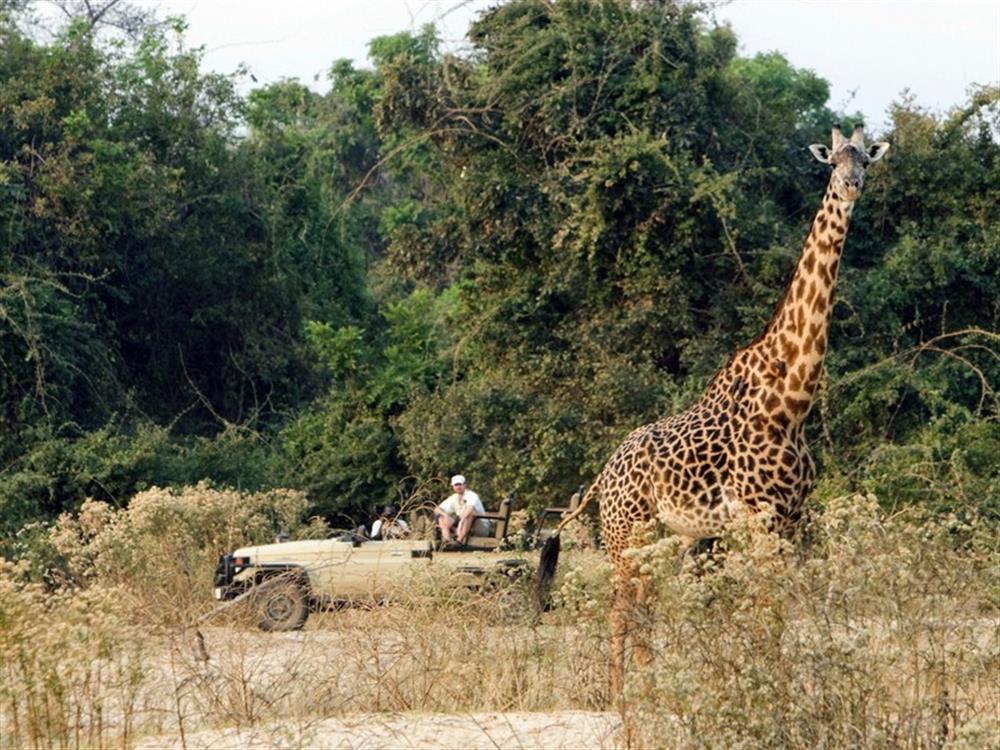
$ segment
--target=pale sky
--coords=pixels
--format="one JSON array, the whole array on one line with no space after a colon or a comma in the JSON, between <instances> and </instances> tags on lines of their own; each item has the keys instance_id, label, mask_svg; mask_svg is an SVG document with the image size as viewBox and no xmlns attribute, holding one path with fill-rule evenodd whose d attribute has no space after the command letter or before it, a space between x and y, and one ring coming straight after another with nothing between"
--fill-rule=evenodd
<instances>
[{"instance_id":1,"label":"pale sky","mask_svg":"<svg viewBox=\"0 0 1000 750\"><path fill-rule=\"evenodd\" d=\"M739 37L743 55L779 50L797 67L811 69L831 83L831 106L847 111L862 110L870 130L885 126L887 107L908 88L922 106L941 112L966 101L968 87L974 83L1000 85L1000 2L967 0L735 0L714 12L720 21L729 21ZM367 42L374 36L419 29L425 23L438 22L448 48L460 47L468 24L477 12L496 3L492 0L142 0L147 4L159 6L162 14L183 14L189 19L188 44L206 46L205 66L226 73L245 63L261 85L291 76L324 91L325 73L334 59L351 58L360 66L366 65Z\"/></svg>"}]
</instances>

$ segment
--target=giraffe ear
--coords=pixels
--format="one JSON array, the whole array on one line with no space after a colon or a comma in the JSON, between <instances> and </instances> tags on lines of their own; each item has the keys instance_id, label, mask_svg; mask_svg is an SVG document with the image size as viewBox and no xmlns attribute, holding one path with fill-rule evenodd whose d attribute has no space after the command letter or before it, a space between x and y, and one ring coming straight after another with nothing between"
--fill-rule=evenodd
<instances>
[{"instance_id":1,"label":"giraffe ear","mask_svg":"<svg viewBox=\"0 0 1000 750\"><path fill-rule=\"evenodd\" d=\"M878 142L878 143L871 145L868 150L868 156L871 164L882 158L889 149L890 144L886 142Z\"/></svg>"},{"instance_id":2,"label":"giraffe ear","mask_svg":"<svg viewBox=\"0 0 1000 750\"><path fill-rule=\"evenodd\" d=\"M809 149L816 159L822 163L829 164L830 162L830 152L827 146L820 144L814 144L809 146Z\"/></svg>"}]
</instances>

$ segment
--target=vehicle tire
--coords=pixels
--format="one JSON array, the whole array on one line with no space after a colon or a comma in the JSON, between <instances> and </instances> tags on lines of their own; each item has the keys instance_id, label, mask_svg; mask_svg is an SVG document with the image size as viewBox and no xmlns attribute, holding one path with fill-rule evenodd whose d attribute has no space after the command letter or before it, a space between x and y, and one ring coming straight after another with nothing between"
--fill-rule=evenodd
<instances>
[{"instance_id":1,"label":"vehicle tire","mask_svg":"<svg viewBox=\"0 0 1000 750\"><path fill-rule=\"evenodd\" d=\"M301 629L309 615L308 597L307 592L300 582L288 579L271 579L260 584L258 592L254 595L253 602L254 614L258 627L265 631L288 631Z\"/></svg>"}]
</instances>

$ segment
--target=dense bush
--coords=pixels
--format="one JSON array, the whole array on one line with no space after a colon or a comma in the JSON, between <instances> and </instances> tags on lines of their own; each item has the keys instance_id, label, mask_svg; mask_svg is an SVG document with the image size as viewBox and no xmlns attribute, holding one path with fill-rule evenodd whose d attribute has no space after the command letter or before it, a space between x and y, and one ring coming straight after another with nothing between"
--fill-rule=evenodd
<instances>
[{"instance_id":1,"label":"dense bush","mask_svg":"<svg viewBox=\"0 0 1000 750\"><path fill-rule=\"evenodd\" d=\"M830 110L828 83L775 54L741 57L732 30L716 26L696 4L511 0L483 13L471 28L468 55L443 55L431 28L372 40L373 71L334 62L325 94L291 80L239 94L238 77L203 73L199 52L183 46L184 23L149 24L149 14L132 14L132 35L114 39L85 15L43 42L30 34L31 3L0 3L0 389L0 549L22 526L79 508L88 496L120 507L145 488L192 485L299 488L317 514L360 516L433 480L463 470L490 502L514 490L521 505L547 505L595 476L612 449L632 428L689 406L732 351L758 334L781 295L827 176L804 147L828 139L830 122L859 116ZM986 85L952 112L933 114L908 97L891 104L890 153L870 174L848 238L831 325L827 372L808 428L827 493L867 489L895 503L999 512L998 428L1000 293L1000 93Z\"/></svg>"}]
</instances>

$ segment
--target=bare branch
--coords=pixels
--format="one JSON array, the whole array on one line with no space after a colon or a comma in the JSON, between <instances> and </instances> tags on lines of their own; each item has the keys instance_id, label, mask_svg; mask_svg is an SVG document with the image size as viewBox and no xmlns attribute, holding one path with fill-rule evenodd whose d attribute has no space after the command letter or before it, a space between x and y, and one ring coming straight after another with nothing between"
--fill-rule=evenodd
<instances>
[{"instance_id":1,"label":"bare branch","mask_svg":"<svg viewBox=\"0 0 1000 750\"><path fill-rule=\"evenodd\" d=\"M142 7L127 0L44 0L47 4L55 8L71 21L84 20L88 30L98 32L105 29L110 29L121 32L133 39L140 37L143 32L158 25L156 7Z\"/></svg>"}]
</instances>

